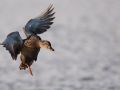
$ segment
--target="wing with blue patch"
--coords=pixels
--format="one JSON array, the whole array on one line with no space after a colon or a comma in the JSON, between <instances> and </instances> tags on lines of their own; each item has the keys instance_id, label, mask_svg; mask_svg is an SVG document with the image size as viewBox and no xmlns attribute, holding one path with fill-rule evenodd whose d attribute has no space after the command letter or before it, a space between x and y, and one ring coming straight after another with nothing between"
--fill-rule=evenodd
<instances>
[{"instance_id":1,"label":"wing with blue patch","mask_svg":"<svg viewBox=\"0 0 120 90\"><path fill-rule=\"evenodd\" d=\"M6 37L5 42L4 40L2 44L3 46L3 47L7 48L5 49L9 51L14 61L15 60L17 59L17 55L20 53L23 42L23 41L19 33L20 32L13 32L9 34L8 33L7 39Z\"/></svg>"},{"instance_id":2,"label":"wing with blue patch","mask_svg":"<svg viewBox=\"0 0 120 90\"><path fill-rule=\"evenodd\" d=\"M54 11L53 13L54 7L53 9L53 5L51 5L47 8L46 12L43 13L43 14L36 18L29 20L27 24L25 26L24 31L27 37L33 34L34 34L34 35L43 33L43 32L47 31L47 28L48 30L53 23L53 19L56 17L53 17L55 13Z\"/></svg>"}]
</instances>

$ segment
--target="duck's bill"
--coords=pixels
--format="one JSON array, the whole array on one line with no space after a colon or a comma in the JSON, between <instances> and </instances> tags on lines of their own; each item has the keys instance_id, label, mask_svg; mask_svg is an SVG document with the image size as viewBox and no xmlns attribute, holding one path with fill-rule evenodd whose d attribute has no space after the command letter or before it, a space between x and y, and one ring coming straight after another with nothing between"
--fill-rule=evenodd
<instances>
[{"instance_id":1,"label":"duck's bill","mask_svg":"<svg viewBox=\"0 0 120 90\"><path fill-rule=\"evenodd\" d=\"M56 51L51 47L48 49L51 51Z\"/></svg>"}]
</instances>

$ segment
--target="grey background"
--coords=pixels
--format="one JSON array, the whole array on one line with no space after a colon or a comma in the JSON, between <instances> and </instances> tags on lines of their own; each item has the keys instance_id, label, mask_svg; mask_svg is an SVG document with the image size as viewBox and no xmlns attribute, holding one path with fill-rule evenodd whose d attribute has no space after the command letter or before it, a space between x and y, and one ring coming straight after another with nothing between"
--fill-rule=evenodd
<instances>
[{"instance_id":1,"label":"grey background","mask_svg":"<svg viewBox=\"0 0 120 90\"><path fill-rule=\"evenodd\" d=\"M34 75L32 78L28 73L28 71L20 71L18 67L20 62L19 57L17 61L13 61L9 53L4 48L0 47L0 90L120 90L120 47L120 5L120 0L0 0L0 43L5 39L7 34L13 31L18 30L23 38L25 38L22 28L28 20L37 16L48 7L50 3L53 3L55 8L56 13L55 15L56 17L55 22L51 29L47 32L41 35L40 35L43 39L50 40L56 52L51 52L45 49L41 49L37 62L32 65Z\"/></svg>"}]
</instances>

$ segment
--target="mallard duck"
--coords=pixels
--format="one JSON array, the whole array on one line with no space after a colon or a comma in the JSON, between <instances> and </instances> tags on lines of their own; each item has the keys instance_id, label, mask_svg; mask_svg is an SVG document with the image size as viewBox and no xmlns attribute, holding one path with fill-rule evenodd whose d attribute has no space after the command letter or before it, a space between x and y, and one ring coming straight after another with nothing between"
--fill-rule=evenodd
<instances>
[{"instance_id":1,"label":"mallard duck","mask_svg":"<svg viewBox=\"0 0 120 90\"><path fill-rule=\"evenodd\" d=\"M29 71L31 75L33 75L32 71L31 66L33 63L33 62L37 60L37 57L40 50L40 48L44 48L48 49L52 51L54 51L54 49L52 47L50 42L46 40L41 39L41 37L37 35L40 34L41 34L47 31L53 23L53 21L55 17L53 17L55 13L54 11L53 13L54 7L53 9L53 5L50 5L44 13L38 17L29 20L23 29L24 32L26 36L26 39L22 39L18 31L12 32L6 36L8 37L0 44L7 49L5 50L8 50L11 55L12 59L15 60L17 59L18 54L20 54L20 58L21 62L20 67L19 65L20 70L26 70L28 68Z\"/></svg>"}]
</instances>

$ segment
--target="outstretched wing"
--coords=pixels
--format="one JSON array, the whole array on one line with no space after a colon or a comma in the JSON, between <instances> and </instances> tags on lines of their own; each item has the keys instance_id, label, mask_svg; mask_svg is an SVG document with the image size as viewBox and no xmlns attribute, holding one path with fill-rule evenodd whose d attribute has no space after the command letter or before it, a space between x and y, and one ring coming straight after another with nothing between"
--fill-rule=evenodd
<instances>
[{"instance_id":1,"label":"outstretched wing","mask_svg":"<svg viewBox=\"0 0 120 90\"><path fill-rule=\"evenodd\" d=\"M54 22L52 22L55 17L52 16L56 13L52 11L54 10L53 5L50 5L47 9L45 13L44 13L38 17L30 20L28 22L25 26L24 31L27 37L33 34L36 34L34 35L39 34L40 34L46 31L48 31L46 30L50 28L50 25L54 24L52 23Z\"/></svg>"},{"instance_id":2,"label":"outstretched wing","mask_svg":"<svg viewBox=\"0 0 120 90\"><path fill-rule=\"evenodd\" d=\"M4 40L2 44L3 46L4 48L5 46L6 50L8 50L9 51L14 61L14 58L16 61L17 57L17 56L20 52L23 42L23 41L19 33L20 32L13 32L9 34L8 33L7 39L6 37L5 42Z\"/></svg>"}]
</instances>

